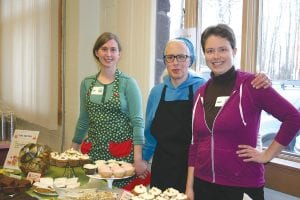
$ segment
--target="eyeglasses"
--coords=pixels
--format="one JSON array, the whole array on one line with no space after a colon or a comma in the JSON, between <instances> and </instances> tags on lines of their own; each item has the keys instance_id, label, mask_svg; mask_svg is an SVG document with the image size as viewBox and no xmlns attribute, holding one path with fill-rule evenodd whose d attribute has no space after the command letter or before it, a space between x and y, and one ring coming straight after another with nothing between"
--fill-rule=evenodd
<instances>
[{"instance_id":1,"label":"eyeglasses","mask_svg":"<svg viewBox=\"0 0 300 200\"><path fill-rule=\"evenodd\" d=\"M188 57L190 57L190 56L182 54L178 54L180 55L164 55L164 57L163 57L166 62L169 63L173 62L176 57L177 62L185 62Z\"/></svg>"}]
</instances>

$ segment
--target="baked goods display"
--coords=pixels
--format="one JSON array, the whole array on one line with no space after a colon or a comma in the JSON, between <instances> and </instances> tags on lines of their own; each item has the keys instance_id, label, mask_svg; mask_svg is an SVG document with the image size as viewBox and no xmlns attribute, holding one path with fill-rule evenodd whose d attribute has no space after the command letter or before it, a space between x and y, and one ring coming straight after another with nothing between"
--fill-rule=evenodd
<instances>
[{"instance_id":1,"label":"baked goods display","mask_svg":"<svg viewBox=\"0 0 300 200\"><path fill-rule=\"evenodd\" d=\"M17 194L11 195L3 193L0 192L0 200L39 200L38 198L30 196L30 195L25 192L15 193Z\"/></svg>"},{"instance_id":2,"label":"baked goods display","mask_svg":"<svg viewBox=\"0 0 300 200\"><path fill-rule=\"evenodd\" d=\"M90 175L86 173L86 174L89 178L96 179L105 179L107 182L108 188L112 189L112 185L114 180L119 179L123 179L128 178L134 175L135 173L135 169L131 163L123 162L125 161L110 160L104 161L106 160L97 160L94 165L98 167L95 174ZM87 169L84 170L88 171Z\"/></svg>"},{"instance_id":3,"label":"baked goods display","mask_svg":"<svg viewBox=\"0 0 300 200\"><path fill-rule=\"evenodd\" d=\"M120 195L116 192L110 191L103 191L91 189L77 189L73 190L66 190L62 191L58 198L60 200L117 200L119 196Z\"/></svg>"},{"instance_id":4,"label":"baked goods display","mask_svg":"<svg viewBox=\"0 0 300 200\"><path fill-rule=\"evenodd\" d=\"M62 177L53 179L52 177L41 177L39 181L34 183L32 187L33 191L40 194L49 195L53 195L57 196L57 192L56 194L55 188L62 188L73 189L79 187L80 185L78 178L74 177L75 178L70 178Z\"/></svg>"},{"instance_id":5,"label":"baked goods display","mask_svg":"<svg viewBox=\"0 0 300 200\"><path fill-rule=\"evenodd\" d=\"M61 153L55 152L51 152L50 155L50 164L59 167L68 167L66 166L73 167L79 167L84 165L90 163L90 160L88 155L87 154L83 154L80 152L71 148Z\"/></svg>"},{"instance_id":6,"label":"baked goods display","mask_svg":"<svg viewBox=\"0 0 300 200\"><path fill-rule=\"evenodd\" d=\"M187 200L187 196L185 194L181 193L177 190L173 188L169 188L163 191L162 192L159 188L153 187L149 189L147 189L147 187L143 185L136 185L132 191L132 192L135 196L130 199L135 200Z\"/></svg>"},{"instance_id":7,"label":"baked goods display","mask_svg":"<svg viewBox=\"0 0 300 200\"><path fill-rule=\"evenodd\" d=\"M4 175L0 175L0 193L12 194L24 192L25 191L31 187L31 185L30 181L23 179L20 180L15 178Z\"/></svg>"},{"instance_id":8,"label":"baked goods display","mask_svg":"<svg viewBox=\"0 0 300 200\"><path fill-rule=\"evenodd\" d=\"M83 168L84 168L87 175L95 175L91 177L94 178L101 178L105 179L112 178L119 179L129 177L134 175L135 173L135 169L131 163L123 162L125 161L107 160L109 161L102 160L98 160L94 162L96 163L94 164L84 165Z\"/></svg>"}]
</instances>

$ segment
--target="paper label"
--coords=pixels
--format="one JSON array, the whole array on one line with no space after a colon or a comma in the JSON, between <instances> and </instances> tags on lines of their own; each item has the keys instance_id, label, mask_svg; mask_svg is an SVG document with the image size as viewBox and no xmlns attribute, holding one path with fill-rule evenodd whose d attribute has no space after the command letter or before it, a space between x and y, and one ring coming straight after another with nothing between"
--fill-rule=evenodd
<instances>
[{"instance_id":1,"label":"paper label","mask_svg":"<svg viewBox=\"0 0 300 200\"><path fill-rule=\"evenodd\" d=\"M29 172L26 179L30 181L31 183L35 182L39 182L41 175L40 173L33 172Z\"/></svg>"}]
</instances>

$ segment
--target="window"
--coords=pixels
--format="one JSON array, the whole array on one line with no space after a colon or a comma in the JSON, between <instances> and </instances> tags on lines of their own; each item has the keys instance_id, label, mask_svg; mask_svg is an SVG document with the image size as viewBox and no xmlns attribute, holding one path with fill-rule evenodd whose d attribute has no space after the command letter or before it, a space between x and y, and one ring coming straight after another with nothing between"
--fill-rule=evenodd
<instances>
[{"instance_id":1,"label":"window","mask_svg":"<svg viewBox=\"0 0 300 200\"><path fill-rule=\"evenodd\" d=\"M235 67L239 69L240 68L241 52L242 25L242 20L243 0L202 0L200 4L200 0L198 5L203 5L197 10L201 10L199 12L198 19L200 26L198 26L197 34L199 38L198 39L200 42L201 32L209 26L215 25L219 23L224 23L229 25L234 31L236 35L237 47L238 50L235 59ZM197 52L200 57L198 67L200 67L200 72L206 67L204 56L200 46L196 49L200 50Z\"/></svg>"},{"instance_id":2,"label":"window","mask_svg":"<svg viewBox=\"0 0 300 200\"><path fill-rule=\"evenodd\" d=\"M260 2L260 13L258 31L257 58L257 71L263 71L272 79L274 88L283 96L288 100L300 111L300 16L299 12L300 8L300 1L294 0L287 1L283 0L273 1L269 0L265 0ZM271 142L279 129L280 123L278 120L266 113L263 113L260 130L264 147L267 147ZM300 129L297 135L298 135L284 150L286 153L300 155Z\"/></svg>"},{"instance_id":3,"label":"window","mask_svg":"<svg viewBox=\"0 0 300 200\"><path fill-rule=\"evenodd\" d=\"M60 0L42 0L38 1L30 0L19 1L17 0L0 0L0 23L1 27L0 36L0 49L1 53L0 62L0 78L1 82L0 95L3 101L15 112L18 117L47 128L51 130L56 130L58 125L59 99L59 76L60 72L59 68L60 64L59 35L59 10Z\"/></svg>"}]
</instances>

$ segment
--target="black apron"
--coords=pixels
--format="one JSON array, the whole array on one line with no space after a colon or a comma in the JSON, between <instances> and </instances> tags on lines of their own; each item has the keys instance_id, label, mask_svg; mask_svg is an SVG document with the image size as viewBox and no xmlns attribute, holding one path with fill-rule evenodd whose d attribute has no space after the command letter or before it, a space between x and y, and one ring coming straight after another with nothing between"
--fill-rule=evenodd
<instances>
[{"instance_id":1,"label":"black apron","mask_svg":"<svg viewBox=\"0 0 300 200\"><path fill-rule=\"evenodd\" d=\"M151 132L157 141L157 145L154 154L151 169L151 187L154 186L164 190L170 187L173 187L181 192L185 192L188 165L188 151L191 140L191 125L192 117L193 95L192 84L189 87L189 99L185 100L165 101L166 86L164 86L161 97L151 128Z\"/></svg>"}]
</instances>

